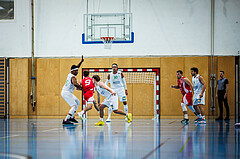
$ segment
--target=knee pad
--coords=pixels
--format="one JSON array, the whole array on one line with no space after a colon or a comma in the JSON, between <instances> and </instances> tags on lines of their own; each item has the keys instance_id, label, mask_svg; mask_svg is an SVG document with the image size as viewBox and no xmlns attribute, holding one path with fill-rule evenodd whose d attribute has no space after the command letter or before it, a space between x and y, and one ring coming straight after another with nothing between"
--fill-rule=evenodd
<instances>
[{"instance_id":1,"label":"knee pad","mask_svg":"<svg viewBox=\"0 0 240 159\"><path fill-rule=\"evenodd\" d=\"M181 104L181 105L183 112L186 111L187 111L186 104L182 103Z\"/></svg>"}]
</instances>

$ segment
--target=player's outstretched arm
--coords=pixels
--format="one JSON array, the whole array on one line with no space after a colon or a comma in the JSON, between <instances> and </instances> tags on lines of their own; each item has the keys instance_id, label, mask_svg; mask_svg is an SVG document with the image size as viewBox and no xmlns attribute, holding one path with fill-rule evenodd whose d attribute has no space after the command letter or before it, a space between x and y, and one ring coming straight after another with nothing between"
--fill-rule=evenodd
<instances>
[{"instance_id":1,"label":"player's outstretched arm","mask_svg":"<svg viewBox=\"0 0 240 159\"><path fill-rule=\"evenodd\" d=\"M79 68L84 61L83 55L82 54L82 59L77 66Z\"/></svg>"},{"instance_id":2,"label":"player's outstretched arm","mask_svg":"<svg viewBox=\"0 0 240 159\"><path fill-rule=\"evenodd\" d=\"M171 85L171 88L179 89L179 87L174 85Z\"/></svg>"},{"instance_id":3,"label":"player's outstretched arm","mask_svg":"<svg viewBox=\"0 0 240 159\"><path fill-rule=\"evenodd\" d=\"M99 86L100 86L105 89L112 93L113 95L117 95L116 94L113 90L114 89L112 89L103 83L104 82L99 81Z\"/></svg>"},{"instance_id":4,"label":"player's outstretched arm","mask_svg":"<svg viewBox=\"0 0 240 159\"><path fill-rule=\"evenodd\" d=\"M107 79L107 81L105 83L107 86L110 81L110 74L108 74Z\"/></svg>"}]
</instances>

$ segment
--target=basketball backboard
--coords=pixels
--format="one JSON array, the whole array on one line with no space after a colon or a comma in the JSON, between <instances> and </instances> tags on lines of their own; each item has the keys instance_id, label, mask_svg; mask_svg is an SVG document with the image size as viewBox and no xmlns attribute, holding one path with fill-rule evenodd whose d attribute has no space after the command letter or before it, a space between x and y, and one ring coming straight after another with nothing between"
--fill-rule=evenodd
<instances>
[{"instance_id":1,"label":"basketball backboard","mask_svg":"<svg viewBox=\"0 0 240 159\"><path fill-rule=\"evenodd\" d=\"M83 20L84 28L82 36L82 44L94 44L103 43L103 42L100 37L114 37L114 39L111 43L133 43L134 41L134 33L132 30L132 18L133 16L131 12L131 5L130 0L122 0L122 7L119 3L119 5L111 4L113 1L118 3L120 2L119 0L115 1L116 0L108 1L105 0L101 1L93 1L89 0L87 6L87 12L88 13L84 14ZM116 8L116 13L112 13L108 11L114 11L115 6ZM121 6L120 8L118 7ZM123 11L121 12L118 11Z\"/></svg>"},{"instance_id":2,"label":"basketball backboard","mask_svg":"<svg viewBox=\"0 0 240 159\"><path fill-rule=\"evenodd\" d=\"M84 24L85 22L84 28L84 32L82 35L82 43L85 44L103 43L101 39L101 37L114 37L114 39L113 43L133 43L134 41L134 34L132 31L132 14L130 13L108 13L102 14L98 13L100 14L85 14L84 17Z\"/></svg>"}]
</instances>

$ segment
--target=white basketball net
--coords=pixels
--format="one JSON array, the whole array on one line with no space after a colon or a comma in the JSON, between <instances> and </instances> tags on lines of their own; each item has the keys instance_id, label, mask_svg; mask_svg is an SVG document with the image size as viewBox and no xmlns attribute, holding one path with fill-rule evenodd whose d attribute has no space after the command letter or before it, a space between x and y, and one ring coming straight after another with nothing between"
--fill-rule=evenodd
<instances>
[{"instance_id":1,"label":"white basketball net","mask_svg":"<svg viewBox=\"0 0 240 159\"><path fill-rule=\"evenodd\" d=\"M113 37L103 37L101 38L104 44L104 49L111 49L112 48L112 44L114 39Z\"/></svg>"}]
</instances>

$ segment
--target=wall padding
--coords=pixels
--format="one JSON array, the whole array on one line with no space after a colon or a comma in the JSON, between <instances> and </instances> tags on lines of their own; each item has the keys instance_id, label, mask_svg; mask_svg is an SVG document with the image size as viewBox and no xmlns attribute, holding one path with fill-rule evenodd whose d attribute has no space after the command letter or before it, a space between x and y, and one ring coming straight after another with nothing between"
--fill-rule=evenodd
<instances>
[{"instance_id":1,"label":"wall padding","mask_svg":"<svg viewBox=\"0 0 240 159\"><path fill-rule=\"evenodd\" d=\"M28 114L28 76L29 78L28 69L28 59L10 59L10 102L9 113L10 117L19 116L27 116Z\"/></svg>"},{"instance_id":2,"label":"wall padding","mask_svg":"<svg viewBox=\"0 0 240 159\"><path fill-rule=\"evenodd\" d=\"M66 115L70 108L61 96L61 91L70 70L71 65L80 63L81 58L63 59L55 59L41 58L36 60L36 89L37 101L36 112L28 111L29 107L29 100L30 90L31 84L29 79L31 70L29 59L10 59L10 114L12 117L17 116L27 116L36 115L40 118L48 117L49 118L54 118ZM177 85L176 70L182 70L185 76L191 80L190 67L198 67L200 73L204 78L207 84L205 114L210 116L210 88L209 84L210 78L210 57L158 57L156 58L86 58L77 76L78 82L82 77L82 68L111 68L111 63L118 63L120 68L160 68L160 113L163 118L182 117L182 110L180 105L182 97L180 90L170 88L171 85ZM129 111L136 117L153 117L153 86L146 84L127 84L129 96L127 95ZM218 71L225 70L225 77L229 79L229 88L228 99L230 107L230 112L233 117L235 110L235 86L234 82L235 74L234 57L215 57L215 66L218 79L219 77ZM97 118L99 114L94 109L88 112L89 117ZM81 102L82 100L82 92L75 90L74 94ZM119 109L123 110L123 104L119 102ZM78 111L82 110L82 103L81 103ZM105 115L108 115L108 109L105 109ZM113 114L113 117L122 118L117 115ZM188 111L190 115L194 116L192 112ZM217 110L218 112L218 103L216 103ZM101 96L101 101L104 99Z\"/></svg>"},{"instance_id":3,"label":"wall padding","mask_svg":"<svg viewBox=\"0 0 240 159\"><path fill-rule=\"evenodd\" d=\"M161 58L160 77L160 93L161 91L160 100L160 104L161 109L160 112L162 116L177 116L182 115L182 109L180 104L181 102L182 96L179 90L171 88L171 85L177 85L177 81L176 72L178 70L184 70L185 66L184 64L185 58L183 57L168 57L164 58Z\"/></svg>"},{"instance_id":4,"label":"wall padding","mask_svg":"<svg viewBox=\"0 0 240 159\"><path fill-rule=\"evenodd\" d=\"M60 81L60 59L38 59L37 62L37 100L37 108L38 106L37 115L40 116L55 116L60 114L60 110L59 106L60 102L60 91L59 87Z\"/></svg>"}]
</instances>

